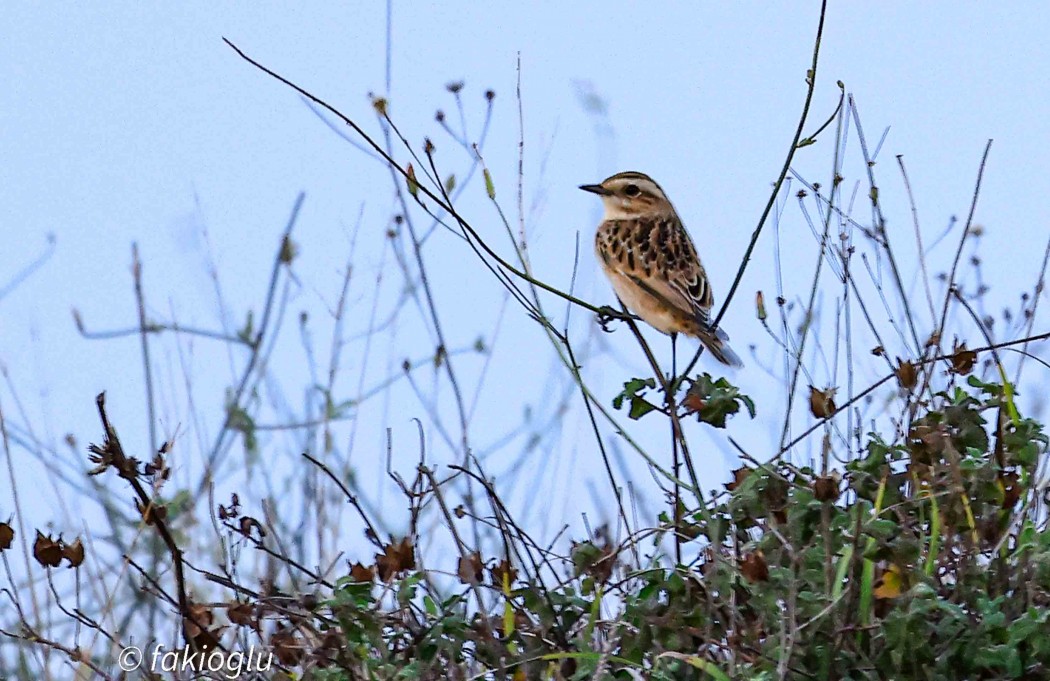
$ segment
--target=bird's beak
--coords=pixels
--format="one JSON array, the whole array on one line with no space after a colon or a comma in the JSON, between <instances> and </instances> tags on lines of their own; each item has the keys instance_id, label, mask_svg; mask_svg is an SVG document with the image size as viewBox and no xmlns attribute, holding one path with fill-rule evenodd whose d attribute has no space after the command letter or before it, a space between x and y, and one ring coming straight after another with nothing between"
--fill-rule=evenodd
<instances>
[{"instance_id":1,"label":"bird's beak","mask_svg":"<svg viewBox=\"0 0 1050 681\"><path fill-rule=\"evenodd\" d=\"M603 196L609 196L612 192L600 184L593 184L591 185L583 185L579 186L579 189L596 194Z\"/></svg>"}]
</instances>

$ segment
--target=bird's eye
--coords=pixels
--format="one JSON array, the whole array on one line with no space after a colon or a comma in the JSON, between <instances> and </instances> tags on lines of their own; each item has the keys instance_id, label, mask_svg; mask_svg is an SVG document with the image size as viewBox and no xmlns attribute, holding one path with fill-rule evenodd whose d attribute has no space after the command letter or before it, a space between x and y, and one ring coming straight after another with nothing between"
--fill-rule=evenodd
<instances>
[{"instance_id":1,"label":"bird's eye","mask_svg":"<svg viewBox=\"0 0 1050 681\"><path fill-rule=\"evenodd\" d=\"M638 186L634 184L630 184L625 187L624 192L627 196L632 197L636 196L640 194L640 190Z\"/></svg>"}]
</instances>

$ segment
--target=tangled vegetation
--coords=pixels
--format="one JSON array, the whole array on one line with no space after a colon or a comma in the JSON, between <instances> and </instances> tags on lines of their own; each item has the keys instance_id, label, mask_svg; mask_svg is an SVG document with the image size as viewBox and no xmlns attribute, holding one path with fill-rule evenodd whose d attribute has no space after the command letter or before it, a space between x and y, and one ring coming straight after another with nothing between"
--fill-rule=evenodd
<instances>
[{"instance_id":1,"label":"tangled vegetation","mask_svg":"<svg viewBox=\"0 0 1050 681\"><path fill-rule=\"evenodd\" d=\"M201 655L171 673L219 678L245 677L334 681L696 679L1050 679L1050 542L1044 424L1023 412L1022 367L1047 367L1032 346L1050 335L1034 331L1047 261L1016 311L1005 313L998 341L992 320L973 309L986 291L966 289L959 276L967 263L979 270L979 230L973 222L984 158L967 221L953 228L957 246L935 276L916 223L917 263L930 314L902 282L899 232L891 236L856 105L841 83L838 104L820 126L809 124L824 16L822 9L800 124L717 319L733 301L758 239L784 210L789 179L818 253L808 297L784 292L778 249L775 307L755 291L755 317L769 338L785 392L748 396L726 377L661 364L631 315L578 298L572 285L555 286L535 270L528 257L519 170L519 233L514 233L479 145L436 113L436 122L470 158L466 173L440 173L430 138L415 150L391 119L389 101L372 98L380 139L318 97L229 44L244 61L285 85L392 174L396 208L382 238L392 245L405 280L393 317L411 300L440 340L386 381L346 399L333 387L340 356L335 349L328 375L311 363L306 393L318 398L292 424L265 425L263 392L284 303L279 292L299 254L292 235L303 197L280 237L260 314L211 337L245 352L241 378L227 390L219 432L194 485L173 480L172 441L140 453L122 441L102 394L97 403L102 432L86 450L68 437L82 470L55 466L48 471L99 505L107 524L90 539L37 529L30 549L24 513L0 522L0 551L7 579L0 611L0 677L37 678L69 666L81 678L126 679L124 652L152 645L218 655L215 668ZM606 523L539 535L521 516L507 483L491 474L469 438L458 360L467 355L491 358L485 339L460 349L447 345L430 283L434 265L424 245L439 227L450 231L467 256L478 259L516 312L540 327L558 371L554 424L571 401L583 413L608 482ZM397 380L408 382L457 464L435 464L422 441L414 468L393 468L388 440L386 475L398 494L377 504L358 483L359 468L335 444L334 426ZM554 305L588 314L589 333L631 334L648 372L622 380L622 391L600 392L585 375L589 359ZM702 488L694 434L701 428L732 444L744 464L717 491ZM504 254L458 207L476 169L513 250ZM791 174L794 154L833 136L834 173L828 186ZM782 408L783 433L761 452L749 452L732 438L733 429ZM656 513L639 513L642 497L614 464L614 442L623 446L653 478ZM841 153L855 136L863 155L863 180L872 217L856 218ZM133 271L141 316L130 336L202 333L146 317L137 250ZM275 445L268 432L303 431L288 479L274 479ZM235 454L243 454L246 491L214 496L216 471ZM443 409L412 378L423 367L456 396ZM657 449L637 444L633 429L657 423L670 434ZM352 267L348 266L332 324L341 331ZM527 424L528 448L545 446L546 425ZM300 515L273 511L282 497L302 504ZM485 139L495 94L487 89L481 138ZM820 371L842 349L843 374ZM887 275L872 275L868 254L884 260ZM464 84L446 87L461 111ZM360 532L339 531L344 509ZM78 314L75 323L88 338L120 335L90 332ZM0 410L6 457L10 460L9 428ZM818 304L818 292L827 293L835 313ZM303 339L312 328L305 312L299 319ZM855 315L856 328L842 322L844 309ZM404 524L387 518L396 503ZM140 678L165 678L142 666ZM547 504L533 492L526 504Z\"/></svg>"}]
</instances>

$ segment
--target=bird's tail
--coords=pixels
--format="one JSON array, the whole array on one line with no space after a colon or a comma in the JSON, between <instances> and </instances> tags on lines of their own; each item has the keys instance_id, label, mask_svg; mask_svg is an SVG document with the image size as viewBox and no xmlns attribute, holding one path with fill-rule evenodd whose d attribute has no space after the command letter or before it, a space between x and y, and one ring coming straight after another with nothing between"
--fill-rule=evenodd
<instances>
[{"instance_id":1,"label":"bird's tail","mask_svg":"<svg viewBox=\"0 0 1050 681\"><path fill-rule=\"evenodd\" d=\"M724 364L735 367L743 367L743 362L730 346L728 335L720 328L713 329L702 329L699 335L700 340L710 353L719 361Z\"/></svg>"}]
</instances>

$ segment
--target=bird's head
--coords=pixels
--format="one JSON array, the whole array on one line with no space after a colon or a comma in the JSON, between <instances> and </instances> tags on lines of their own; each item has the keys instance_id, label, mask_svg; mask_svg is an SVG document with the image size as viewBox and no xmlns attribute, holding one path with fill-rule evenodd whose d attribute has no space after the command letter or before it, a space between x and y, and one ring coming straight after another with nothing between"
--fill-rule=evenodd
<instances>
[{"instance_id":1,"label":"bird's head","mask_svg":"<svg viewBox=\"0 0 1050 681\"><path fill-rule=\"evenodd\" d=\"M673 207L659 185L648 176L642 173L629 171L616 174L595 185L581 185L580 189L597 194L601 197L605 208L605 219L627 219L643 216L673 214Z\"/></svg>"}]
</instances>

